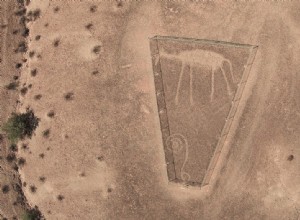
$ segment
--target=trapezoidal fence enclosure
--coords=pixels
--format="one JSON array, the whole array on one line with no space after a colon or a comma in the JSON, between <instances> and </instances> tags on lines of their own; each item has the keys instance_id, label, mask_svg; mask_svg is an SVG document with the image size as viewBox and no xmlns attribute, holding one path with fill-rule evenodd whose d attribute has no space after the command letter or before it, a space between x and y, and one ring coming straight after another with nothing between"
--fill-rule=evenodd
<instances>
[{"instance_id":1,"label":"trapezoidal fence enclosure","mask_svg":"<svg viewBox=\"0 0 300 220\"><path fill-rule=\"evenodd\" d=\"M156 36L150 39L150 44L156 96L166 162L169 181L187 185L198 186L208 185L228 134L232 132L231 125L236 113L258 46L217 41L159 36Z\"/></svg>"}]
</instances>

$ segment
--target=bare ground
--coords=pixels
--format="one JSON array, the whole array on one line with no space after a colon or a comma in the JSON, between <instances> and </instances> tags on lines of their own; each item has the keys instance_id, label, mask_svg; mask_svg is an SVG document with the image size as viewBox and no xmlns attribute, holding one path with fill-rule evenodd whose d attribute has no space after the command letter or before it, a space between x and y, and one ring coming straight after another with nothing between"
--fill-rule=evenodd
<instances>
[{"instance_id":1,"label":"bare ground","mask_svg":"<svg viewBox=\"0 0 300 220\"><path fill-rule=\"evenodd\" d=\"M29 9L41 8L41 18L30 25L29 49L36 52L23 70L21 81L32 87L22 100L19 110L23 111L29 105L42 120L35 136L25 142L30 150L21 151L19 155L26 158L27 163L21 172L23 182L27 182L24 192L31 204L38 205L48 219L275 219L299 219L300 207L299 145L300 119L299 33L300 6L299 2L207 2L144 1L123 3L86 1L80 2L44 1L35 0L29 5ZM251 71L247 93L248 99L240 113L240 120L235 122L236 130L231 139L231 147L224 166L210 195L203 196L200 190L168 185L165 162L156 104L148 38L156 35L164 35L245 43L260 46ZM30 71L36 68L38 73L33 77ZM37 187L36 193L32 193L29 186ZM54 117L47 116L50 111L55 112ZM40 177L46 177L44 182L40 181ZM40 40L35 40L37 35L41 35ZM289 161L290 155L294 155L294 159ZM49 134L43 135L48 128ZM3 95L7 100L13 99ZM92 22L90 28L85 27Z\"/></svg>"}]
</instances>

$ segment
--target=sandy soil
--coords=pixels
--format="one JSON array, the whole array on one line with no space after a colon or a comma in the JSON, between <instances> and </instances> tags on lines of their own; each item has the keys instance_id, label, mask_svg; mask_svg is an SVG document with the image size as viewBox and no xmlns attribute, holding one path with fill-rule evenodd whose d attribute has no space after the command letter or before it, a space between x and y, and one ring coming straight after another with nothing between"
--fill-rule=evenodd
<instances>
[{"instance_id":1,"label":"sandy soil","mask_svg":"<svg viewBox=\"0 0 300 220\"><path fill-rule=\"evenodd\" d=\"M18 154L26 158L26 164L21 170L22 181L28 184L23 189L30 203L39 207L47 219L275 219L299 219L300 209L300 138L300 83L299 66L300 42L299 38L300 2L210 2L136 1L128 2L64 1L32 0L27 10L41 9L41 17L30 24L29 51L35 51L21 73L21 84L25 86L32 84L26 95L21 97L20 112L30 105L41 120L34 137L23 142L29 147ZM210 194L203 196L201 190L182 187L168 183L156 101L149 43L149 37L160 35L227 41L259 46L246 90L249 97L243 109L239 110L240 120L235 121L236 133L232 135L227 160ZM288 160L290 154L294 156L293 160ZM32 186L36 186L36 192L32 192ZM31 73L36 68L36 75Z\"/></svg>"}]
</instances>

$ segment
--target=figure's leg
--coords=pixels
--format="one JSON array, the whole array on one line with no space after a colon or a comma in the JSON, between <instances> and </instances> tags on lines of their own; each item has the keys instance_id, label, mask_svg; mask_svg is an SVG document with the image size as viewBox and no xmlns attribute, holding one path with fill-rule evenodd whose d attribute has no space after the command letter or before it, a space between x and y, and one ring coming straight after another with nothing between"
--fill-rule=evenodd
<instances>
[{"instance_id":1,"label":"figure's leg","mask_svg":"<svg viewBox=\"0 0 300 220\"><path fill-rule=\"evenodd\" d=\"M215 69L213 66L211 69L212 74L211 72L212 75L211 80L211 91L210 98L210 102L212 102L214 97L214 79Z\"/></svg>"},{"instance_id":2,"label":"figure's leg","mask_svg":"<svg viewBox=\"0 0 300 220\"><path fill-rule=\"evenodd\" d=\"M231 77L232 80L235 84L236 82L236 80L233 74L233 71L231 61L227 59L225 59L225 62L227 62L229 66Z\"/></svg>"},{"instance_id":3,"label":"figure's leg","mask_svg":"<svg viewBox=\"0 0 300 220\"><path fill-rule=\"evenodd\" d=\"M183 74L185 66L185 63L182 63L181 68L181 69L178 82L176 93L175 100L175 104L178 105L179 97L179 92L181 85Z\"/></svg>"},{"instance_id":4,"label":"figure's leg","mask_svg":"<svg viewBox=\"0 0 300 220\"><path fill-rule=\"evenodd\" d=\"M194 104L193 95L193 77L192 66L190 66L190 104L193 105Z\"/></svg>"},{"instance_id":5,"label":"figure's leg","mask_svg":"<svg viewBox=\"0 0 300 220\"><path fill-rule=\"evenodd\" d=\"M220 68L221 70L226 83L227 89L227 91L230 98L232 96L232 92L227 78L226 75L226 74L223 68L221 66Z\"/></svg>"}]
</instances>

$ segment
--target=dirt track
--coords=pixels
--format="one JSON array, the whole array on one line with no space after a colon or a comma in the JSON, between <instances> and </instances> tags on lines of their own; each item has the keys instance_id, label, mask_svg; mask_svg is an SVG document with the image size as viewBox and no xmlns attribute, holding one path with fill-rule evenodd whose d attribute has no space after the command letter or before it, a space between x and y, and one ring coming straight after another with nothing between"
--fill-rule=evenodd
<instances>
[{"instance_id":1,"label":"dirt track","mask_svg":"<svg viewBox=\"0 0 300 220\"><path fill-rule=\"evenodd\" d=\"M41 119L41 123L32 140L26 140L30 150L19 152L28 162L21 171L22 179L29 185L23 189L31 204L37 204L48 219L231 219L287 219L298 220L300 211L300 147L300 74L300 42L299 38L300 2L260 2L253 3L189 2L155 1L123 2L121 6L111 2L42 1L35 0L29 8L41 8L41 17L30 26L30 49L37 53L22 73L22 83L32 84L32 88L22 100L21 110L30 105ZM156 35L163 35L227 41L260 46L249 77L250 86L247 90L249 97L241 116L236 133L232 138L231 148L211 195L205 196L195 189L188 189L168 184L154 88L149 39ZM66 101L64 97L69 92L73 92L73 100ZM100 53L90 53L96 45L101 47ZM30 184L37 187L36 193L30 192ZM35 68L39 71L33 78L30 71ZM52 119L46 115L52 110L56 113ZM50 129L49 137L43 136L43 131ZM92 5L98 6L96 12L89 11ZM89 23L94 24L89 31L85 26ZM59 38L59 45L55 48L53 42ZM47 177L45 182L38 181L41 176ZM294 159L289 162L288 155L294 155ZM57 195L63 195L64 199L60 202ZM41 40L35 41L36 35L41 35ZM34 97L42 94L40 100ZM60 10L54 12L56 5Z\"/></svg>"}]
</instances>

